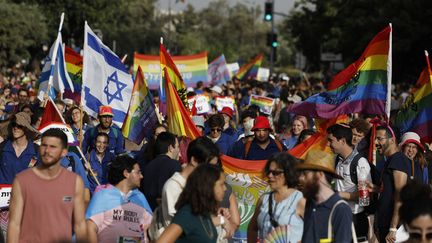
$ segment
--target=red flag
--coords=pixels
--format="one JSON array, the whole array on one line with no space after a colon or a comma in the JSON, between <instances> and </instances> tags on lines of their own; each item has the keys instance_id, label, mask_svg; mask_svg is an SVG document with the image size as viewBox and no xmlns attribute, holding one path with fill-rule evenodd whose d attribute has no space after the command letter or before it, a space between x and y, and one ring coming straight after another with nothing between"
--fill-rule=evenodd
<instances>
[{"instance_id":1,"label":"red flag","mask_svg":"<svg viewBox=\"0 0 432 243\"><path fill-rule=\"evenodd\" d=\"M64 119L63 118L57 108L55 104L52 100L53 99L49 98L46 103L44 112L42 116L41 122L39 128L39 130L54 122L61 123L65 123Z\"/></svg>"}]
</instances>

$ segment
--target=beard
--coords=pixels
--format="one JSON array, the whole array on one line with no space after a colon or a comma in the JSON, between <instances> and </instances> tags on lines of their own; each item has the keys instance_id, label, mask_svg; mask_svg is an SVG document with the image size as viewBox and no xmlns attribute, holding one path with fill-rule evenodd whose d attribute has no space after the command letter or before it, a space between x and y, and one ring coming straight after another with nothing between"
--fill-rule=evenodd
<instances>
[{"instance_id":1,"label":"beard","mask_svg":"<svg viewBox=\"0 0 432 243\"><path fill-rule=\"evenodd\" d=\"M303 186L302 190L304 197L308 200L315 200L317 199L317 195L319 191L319 180L316 174L315 174L310 182L306 182L301 186Z\"/></svg>"}]
</instances>

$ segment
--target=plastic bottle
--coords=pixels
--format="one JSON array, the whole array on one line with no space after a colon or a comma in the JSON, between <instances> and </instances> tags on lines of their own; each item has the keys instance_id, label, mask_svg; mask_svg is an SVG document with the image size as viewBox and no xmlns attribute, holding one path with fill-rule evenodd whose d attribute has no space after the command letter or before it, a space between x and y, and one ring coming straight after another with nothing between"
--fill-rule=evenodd
<instances>
[{"instance_id":1,"label":"plastic bottle","mask_svg":"<svg viewBox=\"0 0 432 243\"><path fill-rule=\"evenodd\" d=\"M370 197L369 192L367 186L367 174L365 170L366 169L361 168L359 172L360 172L358 176L358 182L359 200L359 205L362 206L368 206L370 202Z\"/></svg>"}]
</instances>

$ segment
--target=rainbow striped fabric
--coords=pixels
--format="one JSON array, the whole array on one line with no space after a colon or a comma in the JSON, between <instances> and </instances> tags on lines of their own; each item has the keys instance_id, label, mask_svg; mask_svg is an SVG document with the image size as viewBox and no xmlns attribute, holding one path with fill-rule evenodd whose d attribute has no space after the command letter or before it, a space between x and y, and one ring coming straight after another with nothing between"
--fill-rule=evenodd
<instances>
[{"instance_id":1,"label":"rainbow striped fabric","mask_svg":"<svg viewBox=\"0 0 432 243\"><path fill-rule=\"evenodd\" d=\"M375 114L386 114L386 106L388 83L391 76L391 45L391 38L392 28L389 26L376 35L369 44L359 59L335 76L328 86L328 91L313 95L304 101L290 106L286 109L290 112L311 117L330 119L338 116L342 114L358 113Z\"/></svg>"},{"instance_id":2,"label":"rainbow striped fabric","mask_svg":"<svg viewBox=\"0 0 432 243\"><path fill-rule=\"evenodd\" d=\"M430 104L432 104L432 73L427 52L425 52L427 66L425 70L421 74L416 84L423 84L416 92L407 98L403 108L399 112L396 116L394 126L399 128L401 134L409 131L416 132L420 137L422 142L428 143L432 142L432 108Z\"/></svg>"},{"instance_id":3,"label":"rainbow striped fabric","mask_svg":"<svg viewBox=\"0 0 432 243\"><path fill-rule=\"evenodd\" d=\"M186 109L181 100L170 79L167 68L163 68L165 80L166 102L167 114L168 130L172 133L178 136L185 136L189 138L194 139L201 136L201 135L190 116L189 110Z\"/></svg>"},{"instance_id":4,"label":"rainbow striped fabric","mask_svg":"<svg viewBox=\"0 0 432 243\"><path fill-rule=\"evenodd\" d=\"M158 120L151 94L148 89L144 76L142 72L141 67L138 67L137 75L136 75L132 92L132 97L130 103L128 112L125 120L122 127L122 134L127 138L137 144L140 144L144 138L150 138L152 135L152 131L153 127L157 124Z\"/></svg>"},{"instance_id":5,"label":"rainbow striped fabric","mask_svg":"<svg viewBox=\"0 0 432 243\"><path fill-rule=\"evenodd\" d=\"M258 55L248 63L242 66L237 72L235 76L237 78L240 80L245 80L251 78L256 78L258 73L258 69L261 65L263 58L263 54L260 54Z\"/></svg>"},{"instance_id":6,"label":"rainbow striped fabric","mask_svg":"<svg viewBox=\"0 0 432 243\"><path fill-rule=\"evenodd\" d=\"M250 98L249 105L258 105L256 106L260 107L260 111L264 113L264 114L271 115L272 110L274 105L274 99L267 97L255 95L251 95Z\"/></svg>"},{"instance_id":7,"label":"rainbow striped fabric","mask_svg":"<svg viewBox=\"0 0 432 243\"><path fill-rule=\"evenodd\" d=\"M82 75L83 57L77 53L71 48L67 46L65 46L65 55L66 69L73 84L74 88L74 92L72 93L70 89L66 89L63 95L64 98L68 98L72 99L77 103L75 104L79 104L81 99L82 79Z\"/></svg>"},{"instance_id":8,"label":"rainbow striped fabric","mask_svg":"<svg viewBox=\"0 0 432 243\"><path fill-rule=\"evenodd\" d=\"M208 85L208 76L207 72L208 68L208 61L206 52L202 52L195 55L181 56L170 56L170 57L177 67L180 74L184 82L187 87L194 87L198 81L203 81L205 85ZM135 74L139 66L141 66L147 82L150 89L155 90L159 89L159 85L161 72L161 66L160 66L162 58L167 59L166 63L170 63L167 57L169 56L164 47L160 52L160 56L146 55L135 53L134 56L134 72ZM162 68L166 64L162 64Z\"/></svg>"},{"instance_id":9,"label":"rainbow striped fabric","mask_svg":"<svg viewBox=\"0 0 432 243\"><path fill-rule=\"evenodd\" d=\"M239 228L235 234L233 239L240 239L247 240L247 227L255 211L256 203L261 195L266 191L270 190L268 183L263 174L264 169L266 162L265 160L258 161L242 160L223 155L222 154L221 159L224 171L226 174L226 182L231 186L234 193L237 197L237 200L241 221Z\"/></svg>"}]
</instances>

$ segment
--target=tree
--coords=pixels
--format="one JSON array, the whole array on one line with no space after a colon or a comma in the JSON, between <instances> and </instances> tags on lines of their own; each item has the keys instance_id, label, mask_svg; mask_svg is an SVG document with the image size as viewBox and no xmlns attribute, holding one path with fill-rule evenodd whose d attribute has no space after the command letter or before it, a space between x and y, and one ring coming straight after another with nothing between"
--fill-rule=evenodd
<instances>
[{"instance_id":1,"label":"tree","mask_svg":"<svg viewBox=\"0 0 432 243\"><path fill-rule=\"evenodd\" d=\"M31 60L33 54L42 52L42 44L47 40L47 26L43 15L38 6L34 5L28 5L11 3L5 0L0 0L0 27L0 65L12 65L23 60Z\"/></svg>"},{"instance_id":2,"label":"tree","mask_svg":"<svg viewBox=\"0 0 432 243\"><path fill-rule=\"evenodd\" d=\"M389 23L393 23L393 78L394 82L409 81L414 82L425 65L422 49L429 49L432 42L432 35L430 29L432 22L432 2L427 0L411 1L390 0L386 1L363 0L359 1L353 1L337 0L333 1L313 0L302 0L297 5L289 18L284 21L283 27L296 41L297 48L303 52L308 60L308 69L312 71L321 70L321 63L319 59L321 50L342 53L345 64L351 63L358 58L373 36L386 27Z\"/></svg>"}]
</instances>

